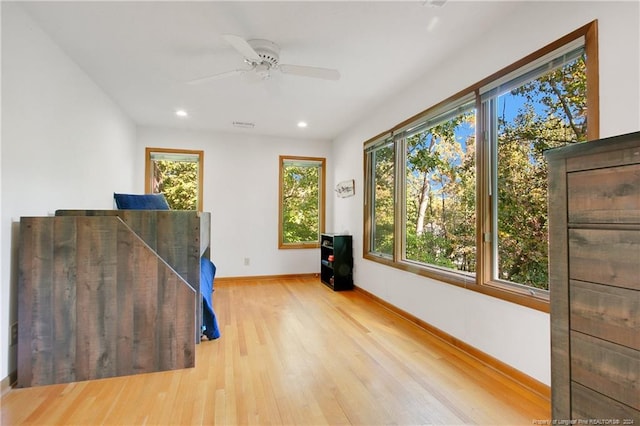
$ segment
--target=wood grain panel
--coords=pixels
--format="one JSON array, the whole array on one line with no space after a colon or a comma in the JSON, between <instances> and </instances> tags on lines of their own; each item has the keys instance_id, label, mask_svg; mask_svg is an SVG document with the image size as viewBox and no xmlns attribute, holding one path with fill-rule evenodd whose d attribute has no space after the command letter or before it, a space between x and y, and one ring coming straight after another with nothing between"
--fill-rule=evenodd
<instances>
[{"instance_id":1,"label":"wood grain panel","mask_svg":"<svg viewBox=\"0 0 640 426\"><path fill-rule=\"evenodd\" d=\"M27 383L43 384L51 381L53 377L53 360L52 351L53 347L51 323L52 319L51 290L50 284L52 277L53 253L53 228L51 223L38 221L31 218L21 218L21 237L25 242L20 245L19 276L19 302L22 307L19 311L19 326L18 365L19 369L18 380L19 385Z\"/></svg>"},{"instance_id":2,"label":"wood grain panel","mask_svg":"<svg viewBox=\"0 0 640 426\"><path fill-rule=\"evenodd\" d=\"M571 364L572 380L583 385L606 395L637 410L640 409L640 352L577 332L571 332Z\"/></svg>"},{"instance_id":3,"label":"wood grain panel","mask_svg":"<svg viewBox=\"0 0 640 426\"><path fill-rule=\"evenodd\" d=\"M640 223L640 164L576 172L567 174L568 198L568 207L569 221L573 223Z\"/></svg>"},{"instance_id":4,"label":"wood grain panel","mask_svg":"<svg viewBox=\"0 0 640 426\"><path fill-rule=\"evenodd\" d=\"M117 284L117 242L119 221L108 218L77 217L78 229L77 249L78 263L78 320L82 325L77 332L77 350L86 364L84 371L78 370L80 380L115 376L115 363L114 356L116 344L116 317L113 309L115 305Z\"/></svg>"},{"instance_id":5,"label":"wood grain panel","mask_svg":"<svg viewBox=\"0 0 640 426\"><path fill-rule=\"evenodd\" d=\"M569 319L568 260L567 221L566 209L567 197L566 179L564 177L566 172L564 160L549 159L549 199L553 204L553 208L549 208L549 233L554 243L549 245L549 258L553 260L549 264L550 298L552 302L550 307L551 325L551 355L553 360L551 368L552 417L558 419L565 419L570 417L570 372Z\"/></svg>"},{"instance_id":6,"label":"wood grain panel","mask_svg":"<svg viewBox=\"0 0 640 426\"><path fill-rule=\"evenodd\" d=\"M161 257L177 272L186 280L188 280L188 274L189 266L187 262L186 244L187 226L188 224L186 216L181 211L171 215L166 212L157 212L157 245L156 250ZM197 282L191 284L199 283L199 279Z\"/></svg>"},{"instance_id":7,"label":"wood grain panel","mask_svg":"<svg viewBox=\"0 0 640 426\"><path fill-rule=\"evenodd\" d=\"M54 358L53 362L54 374L53 381L57 383L73 381L75 377L76 343L77 328L76 309L77 270L77 229L75 220L66 219L53 221L54 233L55 237L53 251L54 260L53 265L53 278L51 283L53 290L53 324Z\"/></svg>"},{"instance_id":8,"label":"wood grain panel","mask_svg":"<svg viewBox=\"0 0 640 426\"><path fill-rule=\"evenodd\" d=\"M56 216L117 216L153 250L155 251L195 289L199 289L199 259L200 253L208 253L208 247L210 231L210 212L184 211L145 210L56 210ZM173 231L174 239L169 238ZM188 262L183 259L187 254ZM206 234L206 240L201 237Z\"/></svg>"},{"instance_id":9,"label":"wood grain panel","mask_svg":"<svg viewBox=\"0 0 640 426\"><path fill-rule=\"evenodd\" d=\"M170 271L166 270L165 265L159 264L158 267L158 323L165 324L165 327L156 330L158 341L159 355L158 364L160 369L164 369L175 362L176 358L177 343L175 339L176 315L175 309L176 299L176 287L177 283L175 274Z\"/></svg>"},{"instance_id":10,"label":"wood grain panel","mask_svg":"<svg viewBox=\"0 0 640 426\"><path fill-rule=\"evenodd\" d=\"M146 256L139 246L135 246L133 251L136 261L136 270L133 274L138 284L134 287L133 328L134 360L133 373L141 373L158 370L159 366L159 358L157 342L156 326L158 318L158 267L156 259Z\"/></svg>"},{"instance_id":11,"label":"wood grain panel","mask_svg":"<svg viewBox=\"0 0 640 426\"><path fill-rule=\"evenodd\" d=\"M640 411L612 399L600 393L576 383L572 383L571 389L573 413L571 418L575 419L610 420L618 421L618 425L632 425L640 423Z\"/></svg>"},{"instance_id":12,"label":"wood grain panel","mask_svg":"<svg viewBox=\"0 0 640 426\"><path fill-rule=\"evenodd\" d=\"M197 304L193 289L183 285L177 287L175 317L177 349L176 356L176 363L179 365L195 365L195 346L191 335L185 333L185 330L196 328L197 333L200 334L200 321L196 321Z\"/></svg>"},{"instance_id":13,"label":"wood grain panel","mask_svg":"<svg viewBox=\"0 0 640 426\"><path fill-rule=\"evenodd\" d=\"M19 344L18 385L22 387L103 378L127 374L194 367L195 325L195 291L116 215L88 215L33 218L22 218L19 269ZM189 320L177 321L177 309L185 309L179 313Z\"/></svg>"},{"instance_id":14,"label":"wood grain panel","mask_svg":"<svg viewBox=\"0 0 640 426\"><path fill-rule=\"evenodd\" d=\"M210 220L211 216L209 212L152 210L57 210L55 216L102 216L119 217L137 235L181 276L196 292L195 298L200 301L200 256L210 257ZM202 314L201 305L197 304L196 322L198 324L194 333L194 338L196 342L200 341L201 334L200 330Z\"/></svg>"},{"instance_id":15,"label":"wood grain panel","mask_svg":"<svg viewBox=\"0 0 640 426\"><path fill-rule=\"evenodd\" d=\"M120 376L134 374L134 342L132 329L135 324L134 319L135 291L136 283L140 282L137 276L139 258L128 236L129 228L122 226L118 228L118 250L117 254L118 264L118 275L116 289L117 322L115 355L117 359L116 368L116 376Z\"/></svg>"},{"instance_id":16,"label":"wood grain panel","mask_svg":"<svg viewBox=\"0 0 640 426\"><path fill-rule=\"evenodd\" d=\"M569 229L570 278L583 281L593 282L640 290L640 232L628 230Z\"/></svg>"},{"instance_id":17,"label":"wood grain panel","mask_svg":"<svg viewBox=\"0 0 640 426\"><path fill-rule=\"evenodd\" d=\"M622 165L636 164L640 163L640 132L626 135L622 137L616 137L616 149L608 149L607 144L608 140L604 139L595 143L591 142L583 145L584 151L583 155L577 155L573 157L567 158L567 170L571 171L615 167Z\"/></svg>"},{"instance_id":18,"label":"wood grain panel","mask_svg":"<svg viewBox=\"0 0 640 426\"><path fill-rule=\"evenodd\" d=\"M185 219L186 223L184 237L185 245L187 248L186 252L187 260L187 265L196 265L196 267L189 268L186 279L187 282L196 284L195 289L199 295L200 272L200 254L202 241L201 240L201 232L200 230L202 219L196 215L188 214Z\"/></svg>"},{"instance_id":19,"label":"wood grain panel","mask_svg":"<svg viewBox=\"0 0 640 426\"><path fill-rule=\"evenodd\" d=\"M571 281L570 291L571 303L571 329L638 350L640 350L640 305L640 291L578 281Z\"/></svg>"},{"instance_id":20,"label":"wood grain panel","mask_svg":"<svg viewBox=\"0 0 640 426\"><path fill-rule=\"evenodd\" d=\"M157 249L157 231L158 227L157 222L157 215L155 211L147 211L115 210L114 214L118 216L154 251Z\"/></svg>"},{"instance_id":21,"label":"wood grain panel","mask_svg":"<svg viewBox=\"0 0 640 426\"><path fill-rule=\"evenodd\" d=\"M33 221L29 218L21 218L20 225L20 234L18 278L19 283L18 288L18 348L17 369L20 373L17 377L17 385L21 387L30 384L33 378L31 356L31 343L33 339L33 333L31 327L32 322L33 284L32 263L36 256L34 250L36 246L33 241L34 235L34 226Z\"/></svg>"}]
</instances>

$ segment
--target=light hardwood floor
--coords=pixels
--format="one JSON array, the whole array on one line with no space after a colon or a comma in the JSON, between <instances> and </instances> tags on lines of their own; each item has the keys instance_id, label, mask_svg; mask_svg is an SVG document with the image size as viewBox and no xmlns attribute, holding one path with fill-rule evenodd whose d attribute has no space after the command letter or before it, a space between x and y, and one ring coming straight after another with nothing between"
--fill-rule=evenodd
<instances>
[{"instance_id":1,"label":"light hardwood floor","mask_svg":"<svg viewBox=\"0 0 640 426\"><path fill-rule=\"evenodd\" d=\"M0 400L2 425L33 424L140 424L155 425L166 424L197 425L201 424L368 425L388 424L407 425L429 424L528 425L551 418L548 400L521 387L512 381L379 305L360 292L332 292L315 278L239 280L217 282L214 303L222 333L220 340L202 342L196 349L196 368L60 385L10 390Z\"/></svg>"}]
</instances>

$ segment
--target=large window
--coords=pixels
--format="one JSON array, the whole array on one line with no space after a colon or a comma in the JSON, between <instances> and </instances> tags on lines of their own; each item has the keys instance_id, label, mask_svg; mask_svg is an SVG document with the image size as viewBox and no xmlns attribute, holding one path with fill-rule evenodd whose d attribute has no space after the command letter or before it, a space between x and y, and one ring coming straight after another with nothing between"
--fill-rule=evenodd
<instances>
[{"instance_id":1,"label":"large window","mask_svg":"<svg viewBox=\"0 0 640 426\"><path fill-rule=\"evenodd\" d=\"M370 147L367 151L369 169L367 173L372 184L366 198L367 210L370 214L371 222L370 247L371 253L388 258L392 258L394 245L394 215L395 171L394 163L395 153L395 145L392 138L384 138L381 142Z\"/></svg>"},{"instance_id":2,"label":"large window","mask_svg":"<svg viewBox=\"0 0 640 426\"><path fill-rule=\"evenodd\" d=\"M310 248L319 247L320 235L324 231L325 203L325 158L280 156L280 203L279 216L279 248Z\"/></svg>"},{"instance_id":3,"label":"large window","mask_svg":"<svg viewBox=\"0 0 640 426\"><path fill-rule=\"evenodd\" d=\"M366 258L546 311L548 307L548 284L547 167L542 154L546 149L598 138L597 68L596 21L483 80L386 133L365 143L365 209L364 254Z\"/></svg>"},{"instance_id":4,"label":"large window","mask_svg":"<svg viewBox=\"0 0 640 426\"><path fill-rule=\"evenodd\" d=\"M203 151L159 148L146 148L145 177L145 193L163 193L172 210L197 210L202 211Z\"/></svg>"},{"instance_id":5,"label":"large window","mask_svg":"<svg viewBox=\"0 0 640 426\"><path fill-rule=\"evenodd\" d=\"M560 49L569 51L563 54L556 54L553 60L544 62L541 66L500 85L497 89L487 90L482 96L491 150L491 167L492 201L491 212L493 219L491 236L493 245L491 275L492 280L519 284L534 291L548 289L547 165L542 154L546 149L587 141L586 74L584 47L580 46L574 49L567 46Z\"/></svg>"},{"instance_id":6,"label":"large window","mask_svg":"<svg viewBox=\"0 0 640 426\"><path fill-rule=\"evenodd\" d=\"M476 264L475 207L476 172L475 167L475 104L467 102L432 117L403 133L402 142L404 154L404 207L404 259L411 261L459 271L474 273Z\"/></svg>"}]
</instances>

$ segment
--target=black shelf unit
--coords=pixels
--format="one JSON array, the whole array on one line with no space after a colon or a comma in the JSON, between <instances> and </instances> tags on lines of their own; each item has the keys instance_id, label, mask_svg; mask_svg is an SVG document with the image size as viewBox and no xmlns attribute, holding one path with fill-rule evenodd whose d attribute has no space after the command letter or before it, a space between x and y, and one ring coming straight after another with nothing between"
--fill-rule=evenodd
<instances>
[{"instance_id":1,"label":"black shelf unit","mask_svg":"<svg viewBox=\"0 0 640 426\"><path fill-rule=\"evenodd\" d=\"M353 289L353 277L352 273L353 267L352 244L352 236L348 235L330 234L326 233L321 235L321 270L320 277L322 282L331 288L336 291L347 290ZM331 261L329 256L333 256L333 261Z\"/></svg>"}]
</instances>

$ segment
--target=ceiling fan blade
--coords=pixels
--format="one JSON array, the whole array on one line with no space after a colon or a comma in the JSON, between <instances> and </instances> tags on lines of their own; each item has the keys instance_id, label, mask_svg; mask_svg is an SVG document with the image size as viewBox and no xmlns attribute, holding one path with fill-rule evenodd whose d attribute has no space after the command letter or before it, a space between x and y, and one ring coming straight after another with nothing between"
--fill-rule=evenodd
<instances>
[{"instance_id":1,"label":"ceiling fan blade","mask_svg":"<svg viewBox=\"0 0 640 426\"><path fill-rule=\"evenodd\" d=\"M193 85L202 83L221 79L241 74L253 70L251 69L238 69L230 71L221 73L207 76L192 80L188 81L187 84Z\"/></svg>"},{"instance_id":2,"label":"ceiling fan blade","mask_svg":"<svg viewBox=\"0 0 640 426\"><path fill-rule=\"evenodd\" d=\"M340 74L337 70L324 68L305 66L285 64L281 64L277 67L281 70L280 71L286 74L291 74L301 76L323 79L328 80L340 80Z\"/></svg>"},{"instance_id":3,"label":"ceiling fan blade","mask_svg":"<svg viewBox=\"0 0 640 426\"><path fill-rule=\"evenodd\" d=\"M252 62L257 63L263 62L258 53L251 46L244 38L235 35L227 34L222 36L228 44L229 44L240 53L243 57Z\"/></svg>"}]
</instances>

